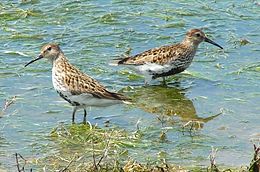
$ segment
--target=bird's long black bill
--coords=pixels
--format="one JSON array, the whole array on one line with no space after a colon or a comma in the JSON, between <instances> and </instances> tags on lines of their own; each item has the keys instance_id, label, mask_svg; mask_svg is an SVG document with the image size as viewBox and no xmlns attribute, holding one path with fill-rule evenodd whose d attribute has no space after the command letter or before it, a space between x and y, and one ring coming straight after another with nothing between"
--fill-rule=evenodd
<instances>
[{"instance_id":1,"label":"bird's long black bill","mask_svg":"<svg viewBox=\"0 0 260 172\"><path fill-rule=\"evenodd\" d=\"M222 47L213 41L206 37L204 41L214 45L222 49L224 48Z\"/></svg>"},{"instance_id":2,"label":"bird's long black bill","mask_svg":"<svg viewBox=\"0 0 260 172\"><path fill-rule=\"evenodd\" d=\"M39 55L38 58L32 60L26 64L25 63L25 67L38 60L42 59L44 57L41 55Z\"/></svg>"}]
</instances>

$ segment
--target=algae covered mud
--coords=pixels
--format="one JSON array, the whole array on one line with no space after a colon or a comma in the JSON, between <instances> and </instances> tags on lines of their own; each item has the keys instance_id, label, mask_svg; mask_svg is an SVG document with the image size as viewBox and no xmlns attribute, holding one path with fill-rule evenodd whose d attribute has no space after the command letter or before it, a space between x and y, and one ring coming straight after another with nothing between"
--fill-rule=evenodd
<instances>
[{"instance_id":1,"label":"algae covered mud","mask_svg":"<svg viewBox=\"0 0 260 172\"><path fill-rule=\"evenodd\" d=\"M201 167L209 164L208 156L212 148L218 148L216 162L225 166L239 167L248 164L252 158L253 143L258 144L260 139L259 111L260 89L260 64L259 55L260 47L259 26L260 10L259 1L156 1L123 1L119 0L105 1L64 1L60 2L31 0L32 1L0 1L0 8L0 84L0 99L2 111L0 121L0 170L17 171L14 153L19 153L28 160L30 166L35 172L44 168L50 171L65 168L73 158L79 163L93 163L93 151L98 163L105 150L109 151L100 163L118 160L119 164L131 159L144 163L155 164L159 161L184 166ZM88 119L92 127L79 125L84 114L77 113L77 125L71 125L71 107L56 94L52 87L50 66L44 60L24 69L24 64L38 55L40 47L47 42L58 42L70 61L70 62L105 85L111 90L119 90L133 99L136 104L129 106L117 105L102 109L92 108L88 110ZM153 86L143 87L143 78L127 68L121 67L117 68L107 65L111 60L121 56L125 53L135 54L154 47L179 42L189 28L202 28L207 35L224 47L223 51L202 42L190 68L184 73L168 78L168 87L159 86L160 81L153 81ZM191 133L189 121L194 121ZM78 165L73 161L71 169Z\"/></svg>"}]
</instances>

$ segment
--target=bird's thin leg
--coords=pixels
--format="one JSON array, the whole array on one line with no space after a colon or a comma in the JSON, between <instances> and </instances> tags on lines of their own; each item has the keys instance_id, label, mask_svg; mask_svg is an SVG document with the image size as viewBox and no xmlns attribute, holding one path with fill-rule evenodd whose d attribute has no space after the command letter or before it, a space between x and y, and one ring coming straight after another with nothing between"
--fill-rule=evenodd
<instances>
[{"instance_id":1,"label":"bird's thin leg","mask_svg":"<svg viewBox=\"0 0 260 172\"><path fill-rule=\"evenodd\" d=\"M83 124L86 124L86 118L87 114L86 109L84 109L84 113Z\"/></svg>"},{"instance_id":2,"label":"bird's thin leg","mask_svg":"<svg viewBox=\"0 0 260 172\"><path fill-rule=\"evenodd\" d=\"M77 107L74 107L72 115L72 122L74 125L75 121L75 116L77 109Z\"/></svg>"},{"instance_id":3,"label":"bird's thin leg","mask_svg":"<svg viewBox=\"0 0 260 172\"><path fill-rule=\"evenodd\" d=\"M149 75L150 76L146 76L145 79L145 86L149 86L149 84L154 78L153 77Z\"/></svg>"},{"instance_id":4,"label":"bird's thin leg","mask_svg":"<svg viewBox=\"0 0 260 172\"><path fill-rule=\"evenodd\" d=\"M162 77L163 79L162 84L163 86L167 86L166 79L166 77Z\"/></svg>"}]
</instances>

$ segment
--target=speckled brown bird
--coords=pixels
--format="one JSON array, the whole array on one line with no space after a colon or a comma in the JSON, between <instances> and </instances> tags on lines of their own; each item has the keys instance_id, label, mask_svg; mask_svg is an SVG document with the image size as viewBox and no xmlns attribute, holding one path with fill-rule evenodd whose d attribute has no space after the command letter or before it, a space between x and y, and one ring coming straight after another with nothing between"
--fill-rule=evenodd
<instances>
[{"instance_id":1,"label":"speckled brown bird","mask_svg":"<svg viewBox=\"0 0 260 172\"><path fill-rule=\"evenodd\" d=\"M117 65L123 65L134 66L137 72L145 76L145 84L149 83L153 79L158 78L162 76L165 83L165 77L176 74L182 72L189 67L194 57L197 50L199 44L204 41L219 47L219 48L223 49L222 47L208 38L206 36L202 30L196 29L192 29L187 32L185 37L182 42L173 45L169 45L151 49L133 56L118 59L112 64Z\"/></svg>"},{"instance_id":2,"label":"speckled brown bird","mask_svg":"<svg viewBox=\"0 0 260 172\"><path fill-rule=\"evenodd\" d=\"M57 44L48 44L42 47L40 55L35 59L27 63L25 67L32 63L36 61L44 58L49 60L52 64L52 79L53 87L62 98L68 102L74 107L72 115L72 122L74 123L75 118L75 114L78 109L83 108L84 110L84 122L86 122L86 117L87 113L85 108L89 106L101 107L108 106L119 103L130 103L128 98L118 93L110 92L102 85L97 81L82 72L77 68L69 63L69 62L60 48Z\"/></svg>"}]
</instances>

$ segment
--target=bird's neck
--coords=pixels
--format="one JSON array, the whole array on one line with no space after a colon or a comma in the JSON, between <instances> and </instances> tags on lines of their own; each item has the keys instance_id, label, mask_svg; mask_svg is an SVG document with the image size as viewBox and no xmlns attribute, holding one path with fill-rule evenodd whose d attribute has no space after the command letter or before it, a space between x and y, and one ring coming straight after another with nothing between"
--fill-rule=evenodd
<instances>
[{"instance_id":1,"label":"bird's neck","mask_svg":"<svg viewBox=\"0 0 260 172\"><path fill-rule=\"evenodd\" d=\"M63 53L60 53L55 60L52 61L52 79L53 85L55 89L56 90L60 92L61 91L66 91L66 89L64 85L65 80L67 75L68 75L70 65L68 61L64 55Z\"/></svg>"},{"instance_id":2,"label":"bird's neck","mask_svg":"<svg viewBox=\"0 0 260 172\"><path fill-rule=\"evenodd\" d=\"M198 43L187 38L186 38L180 43L187 47L194 50L195 52L197 50L199 43Z\"/></svg>"},{"instance_id":3,"label":"bird's neck","mask_svg":"<svg viewBox=\"0 0 260 172\"><path fill-rule=\"evenodd\" d=\"M69 63L67 59L63 53L61 52L56 58L52 60L52 63L53 67L63 65L65 65Z\"/></svg>"},{"instance_id":4,"label":"bird's neck","mask_svg":"<svg viewBox=\"0 0 260 172\"><path fill-rule=\"evenodd\" d=\"M68 61L64 55L65 54L61 53L52 61L52 81L54 89L59 92L66 92L67 90L67 89L64 84L67 73L67 66L69 66L69 62Z\"/></svg>"}]
</instances>

